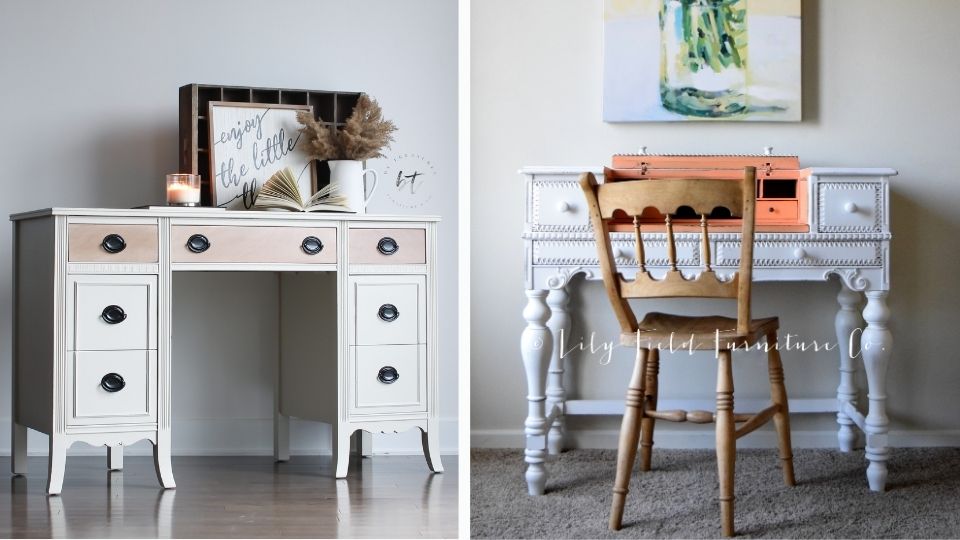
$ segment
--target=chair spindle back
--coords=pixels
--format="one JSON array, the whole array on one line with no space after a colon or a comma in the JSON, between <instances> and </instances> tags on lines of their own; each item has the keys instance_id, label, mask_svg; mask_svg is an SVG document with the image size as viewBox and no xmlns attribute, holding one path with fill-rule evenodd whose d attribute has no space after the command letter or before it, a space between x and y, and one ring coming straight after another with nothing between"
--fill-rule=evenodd
<instances>
[{"instance_id":1,"label":"chair spindle back","mask_svg":"<svg viewBox=\"0 0 960 540\"><path fill-rule=\"evenodd\" d=\"M686 179L640 180L621 181L599 184L592 173L584 173L580 178L598 247L600 267L606 290L623 332L635 332L638 325L636 317L626 300L630 298L686 297L721 298L735 298L737 302L737 333L746 333L749 327L755 209L756 174L755 167L745 167L742 181L693 178ZM741 218L741 248L739 269L729 280L721 281L711 266L708 217L718 207L728 209L731 216ZM680 207L690 207L700 216L701 254L704 267L696 279L686 279L678 268L673 216ZM648 270L642 234L641 214L648 208L654 208L663 215L666 232L668 268L663 279L654 279ZM635 279L627 281L617 269L610 237L610 224L618 211L632 217L638 268Z\"/></svg>"}]
</instances>

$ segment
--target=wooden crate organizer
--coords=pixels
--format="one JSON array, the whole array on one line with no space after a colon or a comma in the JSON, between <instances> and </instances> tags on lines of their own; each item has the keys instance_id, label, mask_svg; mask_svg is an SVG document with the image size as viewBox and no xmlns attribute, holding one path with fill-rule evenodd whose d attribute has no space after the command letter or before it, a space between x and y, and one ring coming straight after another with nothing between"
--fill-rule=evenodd
<instances>
[{"instance_id":1,"label":"wooden crate organizer","mask_svg":"<svg viewBox=\"0 0 960 540\"><path fill-rule=\"evenodd\" d=\"M800 168L797 156L773 155L692 155L670 154L619 154L612 157L612 167L604 169L605 181L634 180L668 181L672 178L709 178L731 180L742 180L744 166L754 166L757 171L757 197L756 230L760 232L809 232L808 189L809 170ZM699 218L691 213L687 216L681 208L673 221L677 230L699 230ZM710 228L740 228L740 220L723 216L725 212L714 212L710 217ZM639 219L651 231L663 229L663 216L649 208ZM632 230L632 220L614 221L613 230Z\"/></svg>"},{"instance_id":2,"label":"wooden crate organizer","mask_svg":"<svg viewBox=\"0 0 960 540\"><path fill-rule=\"evenodd\" d=\"M211 101L220 101L245 103L312 105L315 118L320 119L326 124L334 124L340 129L349 117L361 94L357 92L349 92L195 84L188 84L179 88L179 129L180 135L179 172L201 174L201 205L211 206L213 187L209 177L210 168L208 106ZM317 168L317 179L319 187L329 182L329 169L325 162L319 162Z\"/></svg>"}]
</instances>

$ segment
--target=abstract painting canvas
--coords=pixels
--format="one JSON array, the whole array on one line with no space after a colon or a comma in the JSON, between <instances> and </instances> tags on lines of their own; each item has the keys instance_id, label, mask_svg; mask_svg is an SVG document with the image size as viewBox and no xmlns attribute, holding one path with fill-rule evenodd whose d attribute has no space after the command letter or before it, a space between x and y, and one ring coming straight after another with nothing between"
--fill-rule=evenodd
<instances>
[{"instance_id":1,"label":"abstract painting canvas","mask_svg":"<svg viewBox=\"0 0 960 540\"><path fill-rule=\"evenodd\" d=\"M801 121L801 25L800 0L604 0L604 61L603 118L609 122L713 120L742 121Z\"/></svg>"}]
</instances>

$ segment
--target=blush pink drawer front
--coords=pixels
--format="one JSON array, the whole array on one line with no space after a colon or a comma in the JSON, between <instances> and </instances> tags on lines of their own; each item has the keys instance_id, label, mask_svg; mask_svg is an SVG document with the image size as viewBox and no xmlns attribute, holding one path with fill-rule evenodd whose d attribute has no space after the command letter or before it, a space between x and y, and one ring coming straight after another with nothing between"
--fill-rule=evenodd
<instances>
[{"instance_id":1,"label":"blush pink drawer front","mask_svg":"<svg viewBox=\"0 0 960 540\"><path fill-rule=\"evenodd\" d=\"M302 227L252 226L213 226L173 225L171 235L171 260L175 263L277 263L332 264L337 262L337 233L334 227L316 228Z\"/></svg>"},{"instance_id":2,"label":"blush pink drawer front","mask_svg":"<svg viewBox=\"0 0 960 540\"><path fill-rule=\"evenodd\" d=\"M426 264L426 229L382 229L354 228L349 231L349 263L354 264Z\"/></svg>"},{"instance_id":3,"label":"blush pink drawer front","mask_svg":"<svg viewBox=\"0 0 960 540\"><path fill-rule=\"evenodd\" d=\"M68 261L75 262L153 263L158 261L158 226L150 224L69 224L68 229Z\"/></svg>"}]
</instances>

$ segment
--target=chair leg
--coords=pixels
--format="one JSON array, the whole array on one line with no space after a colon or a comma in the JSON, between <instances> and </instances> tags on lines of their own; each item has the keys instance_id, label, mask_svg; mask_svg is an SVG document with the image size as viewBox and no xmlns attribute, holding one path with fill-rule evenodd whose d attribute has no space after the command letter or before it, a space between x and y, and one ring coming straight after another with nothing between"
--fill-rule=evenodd
<instances>
[{"instance_id":1,"label":"chair leg","mask_svg":"<svg viewBox=\"0 0 960 540\"><path fill-rule=\"evenodd\" d=\"M646 402L645 410L656 410L657 403L659 365L659 352L658 348L651 348L648 354L646 370L645 390ZM651 467L651 459L655 422L654 418L644 416L641 421L640 466L640 471L649 471Z\"/></svg>"},{"instance_id":2,"label":"chair leg","mask_svg":"<svg viewBox=\"0 0 960 540\"><path fill-rule=\"evenodd\" d=\"M784 382L783 369L779 352L775 347L777 340L777 332L772 332L766 336L768 347L768 366L771 396L772 403L780 408L773 418L778 437L779 455L782 465L783 477L787 486L795 486L788 404L788 400Z\"/></svg>"},{"instance_id":3,"label":"chair leg","mask_svg":"<svg viewBox=\"0 0 960 540\"><path fill-rule=\"evenodd\" d=\"M616 473L609 525L610 530L620 530L628 487L637 451L640 434L640 421L642 417L644 400L645 366L647 355L647 349L638 348L635 365L626 395L626 405L620 433Z\"/></svg>"},{"instance_id":4,"label":"chair leg","mask_svg":"<svg viewBox=\"0 0 960 540\"><path fill-rule=\"evenodd\" d=\"M718 477L719 481L721 520L723 536L734 536L734 479L736 446L735 437L734 406L731 352L727 350L719 351L717 382L716 413L716 447L718 466Z\"/></svg>"}]
</instances>

